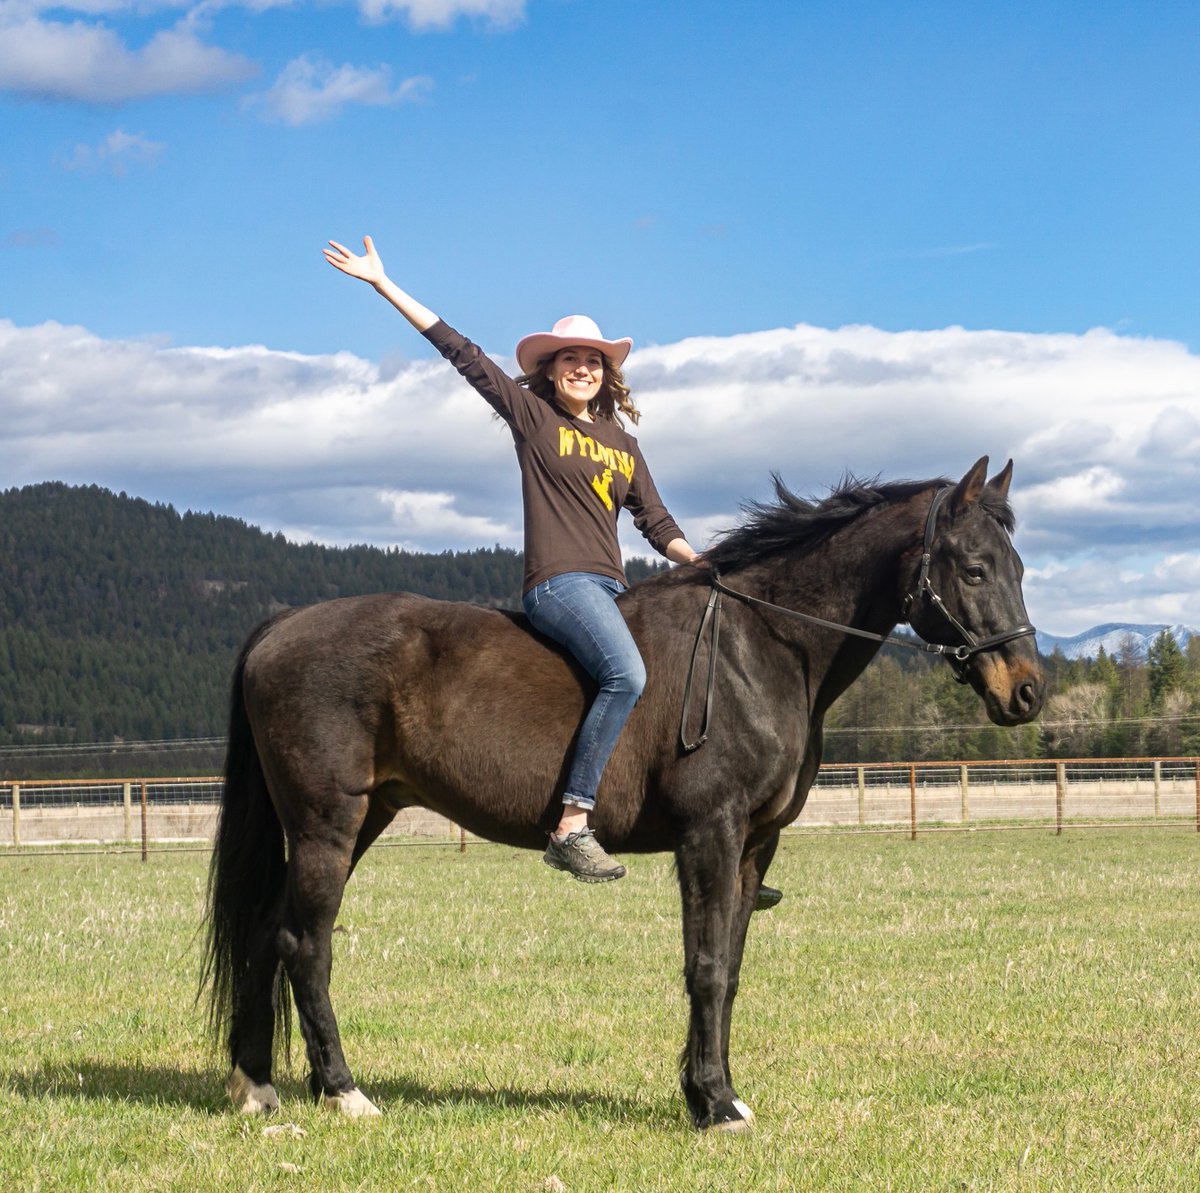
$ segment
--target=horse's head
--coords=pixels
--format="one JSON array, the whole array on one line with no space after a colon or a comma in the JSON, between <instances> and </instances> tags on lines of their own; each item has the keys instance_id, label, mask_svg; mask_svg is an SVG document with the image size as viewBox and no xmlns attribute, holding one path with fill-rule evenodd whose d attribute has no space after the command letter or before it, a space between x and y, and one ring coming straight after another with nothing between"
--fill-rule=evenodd
<instances>
[{"instance_id":1,"label":"horse's head","mask_svg":"<svg viewBox=\"0 0 1200 1193\"><path fill-rule=\"evenodd\" d=\"M905 598L905 613L912 628L927 641L960 648L948 656L959 677L979 694L992 721L1003 726L1032 721L1043 705L1046 683L1020 587L1024 568L1010 538L1012 520L1006 498L1012 474L1012 460L990 481L986 480L988 459L985 455L954 487L936 493L927 518L922 556L917 575Z\"/></svg>"}]
</instances>

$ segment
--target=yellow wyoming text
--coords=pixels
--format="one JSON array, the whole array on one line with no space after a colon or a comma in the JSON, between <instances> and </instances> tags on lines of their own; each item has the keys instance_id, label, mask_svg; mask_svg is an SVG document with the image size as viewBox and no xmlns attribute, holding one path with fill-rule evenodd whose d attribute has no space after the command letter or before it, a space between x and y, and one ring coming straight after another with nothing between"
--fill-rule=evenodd
<instances>
[{"instance_id":1,"label":"yellow wyoming text","mask_svg":"<svg viewBox=\"0 0 1200 1193\"><path fill-rule=\"evenodd\" d=\"M634 458L628 453L615 450L572 428L560 426L560 457L573 455L577 449L580 457L596 463L603 463L607 468L616 470L622 473L628 482L632 480L634 469Z\"/></svg>"}]
</instances>

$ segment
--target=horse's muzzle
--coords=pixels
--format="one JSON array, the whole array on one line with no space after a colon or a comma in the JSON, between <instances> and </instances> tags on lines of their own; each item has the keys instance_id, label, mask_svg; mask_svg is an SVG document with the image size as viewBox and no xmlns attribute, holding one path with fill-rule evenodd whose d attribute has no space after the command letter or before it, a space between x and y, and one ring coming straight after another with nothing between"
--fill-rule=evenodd
<instances>
[{"instance_id":1,"label":"horse's muzzle","mask_svg":"<svg viewBox=\"0 0 1200 1193\"><path fill-rule=\"evenodd\" d=\"M977 682L973 684L984 701L989 718L998 725L1013 726L1027 723L1035 719L1042 709L1046 694L1046 678L1039 662L1023 658L1008 659L997 652L976 656L972 670Z\"/></svg>"}]
</instances>

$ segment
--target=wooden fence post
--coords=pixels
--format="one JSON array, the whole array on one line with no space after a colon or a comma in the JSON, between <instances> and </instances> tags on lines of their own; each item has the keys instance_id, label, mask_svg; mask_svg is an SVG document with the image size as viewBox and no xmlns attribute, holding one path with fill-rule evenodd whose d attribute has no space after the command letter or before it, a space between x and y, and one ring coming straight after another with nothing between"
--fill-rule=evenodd
<instances>
[{"instance_id":1,"label":"wooden fence post","mask_svg":"<svg viewBox=\"0 0 1200 1193\"><path fill-rule=\"evenodd\" d=\"M916 794L915 765L910 764L909 768L910 792L911 839L915 840L917 836L917 809Z\"/></svg>"},{"instance_id":2,"label":"wooden fence post","mask_svg":"<svg viewBox=\"0 0 1200 1193\"><path fill-rule=\"evenodd\" d=\"M144 780L140 785L141 827L141 859L144 862L148 860L148 819L147 796L147 784Z\"/></svg>"},{"instance_id":3,"label":"wooden fence post","mask_svg":"<svg viewBox=\"0 0 1200 1193\"><path fill-rule=\"evenodd\" d=\"M961 817L961 822L966 823L969 819L969 804L968 767L965 765L960 765Z\"/></svg>"},{"instance_id":4,"label":"wooden fence post","mask_svg":"<svg viewBox=\"0 0 1200 1193\"><path fill-rule=\"evenodd\" d=\"M131 794L132 784L127 780L123 785L123 838L126 843L133 841L132 833Z\"/></svg>"},{"instance_id":5,"label":"wooden fence post","mask_svg":"<svg viewBox=\"0 0 1200 1193\"><path fill-rule=\"evenodd\" d=\"M14 846L19 846L21 842L20 831L20 783L12 783L12 841Z\"/></svg>"},{"instance_id":6,"label":"wooden fence post","mask_svg":"<svg viewBox=\"0 0 1200 1193\"><path fill-rule=\"evenodd\" d=\"M1063 814L1065 798L1066 779L1065 774L1065 763L1059 761L1056 765L1056 835L1061 835L1063 828Z\"/></svg>"},{"instance_id":7,"label":"wooden fence post","mask_svg":"<svg viewBox=\"0 0 1200 1193\"><path fill-rule=\"evenodd\" d=\"M1196 810L1197 832L1200 832L1200 758L1194 759L1195 769Z\"/></svg>"},{"instance_id":8,"label":"wooden fence post","mask_svg":"<svg viewBox=\"0 0 1200 1193\"><path fill-rule=\"evenodd\" d=\"M1153 764L1154 816L1157 820L1160 816L1161 780L1161 760L1155 760Z\"/></svg>"},{"instance_id":9,"label":"wooden fence post","mask_svg":"<svg viewBox=\"0 0 1200 1193\"><path fill-rule=\"evenodd\" d=\"M858 822L860 826L866 824L865 815L865 769L861 766L857 766Z\"/></svg>"}]
</instances>

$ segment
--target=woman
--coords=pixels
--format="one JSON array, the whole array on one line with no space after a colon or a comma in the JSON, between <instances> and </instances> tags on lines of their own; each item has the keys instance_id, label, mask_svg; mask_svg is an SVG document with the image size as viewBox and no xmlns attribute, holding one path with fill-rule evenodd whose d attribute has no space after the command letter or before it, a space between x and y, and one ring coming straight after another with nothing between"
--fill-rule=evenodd
<instances>
[{"instance_id":1,"label":"woman","mask_svg":"<svg viewBox=\"0 0 1200 1193\"><path fill-rule=\"evenodd\" d=\"M631 339L606 340L590 317L568 315L549 332L525 336L515 350L522 375L515 382L470 342L389 280L369 235L361 257L332 240L323 255L339 271L368 283L419 330L508 423L514 439L522 477L525 561L522 604L534 628L565 647L595 680L599 689L581 725L563 797L563 815L549 842L544 862L585 882L617 880L627 872L599 844L588 823L603 769L645 684L644 664L614 598L626 588L617 534L617 517L621 508L629 509L639 530L659 552L678 564L701 561L661 502L635 439L624 430L617 411L638 420L620 369L632 345Z\"/></svg>"}]
</instances>

